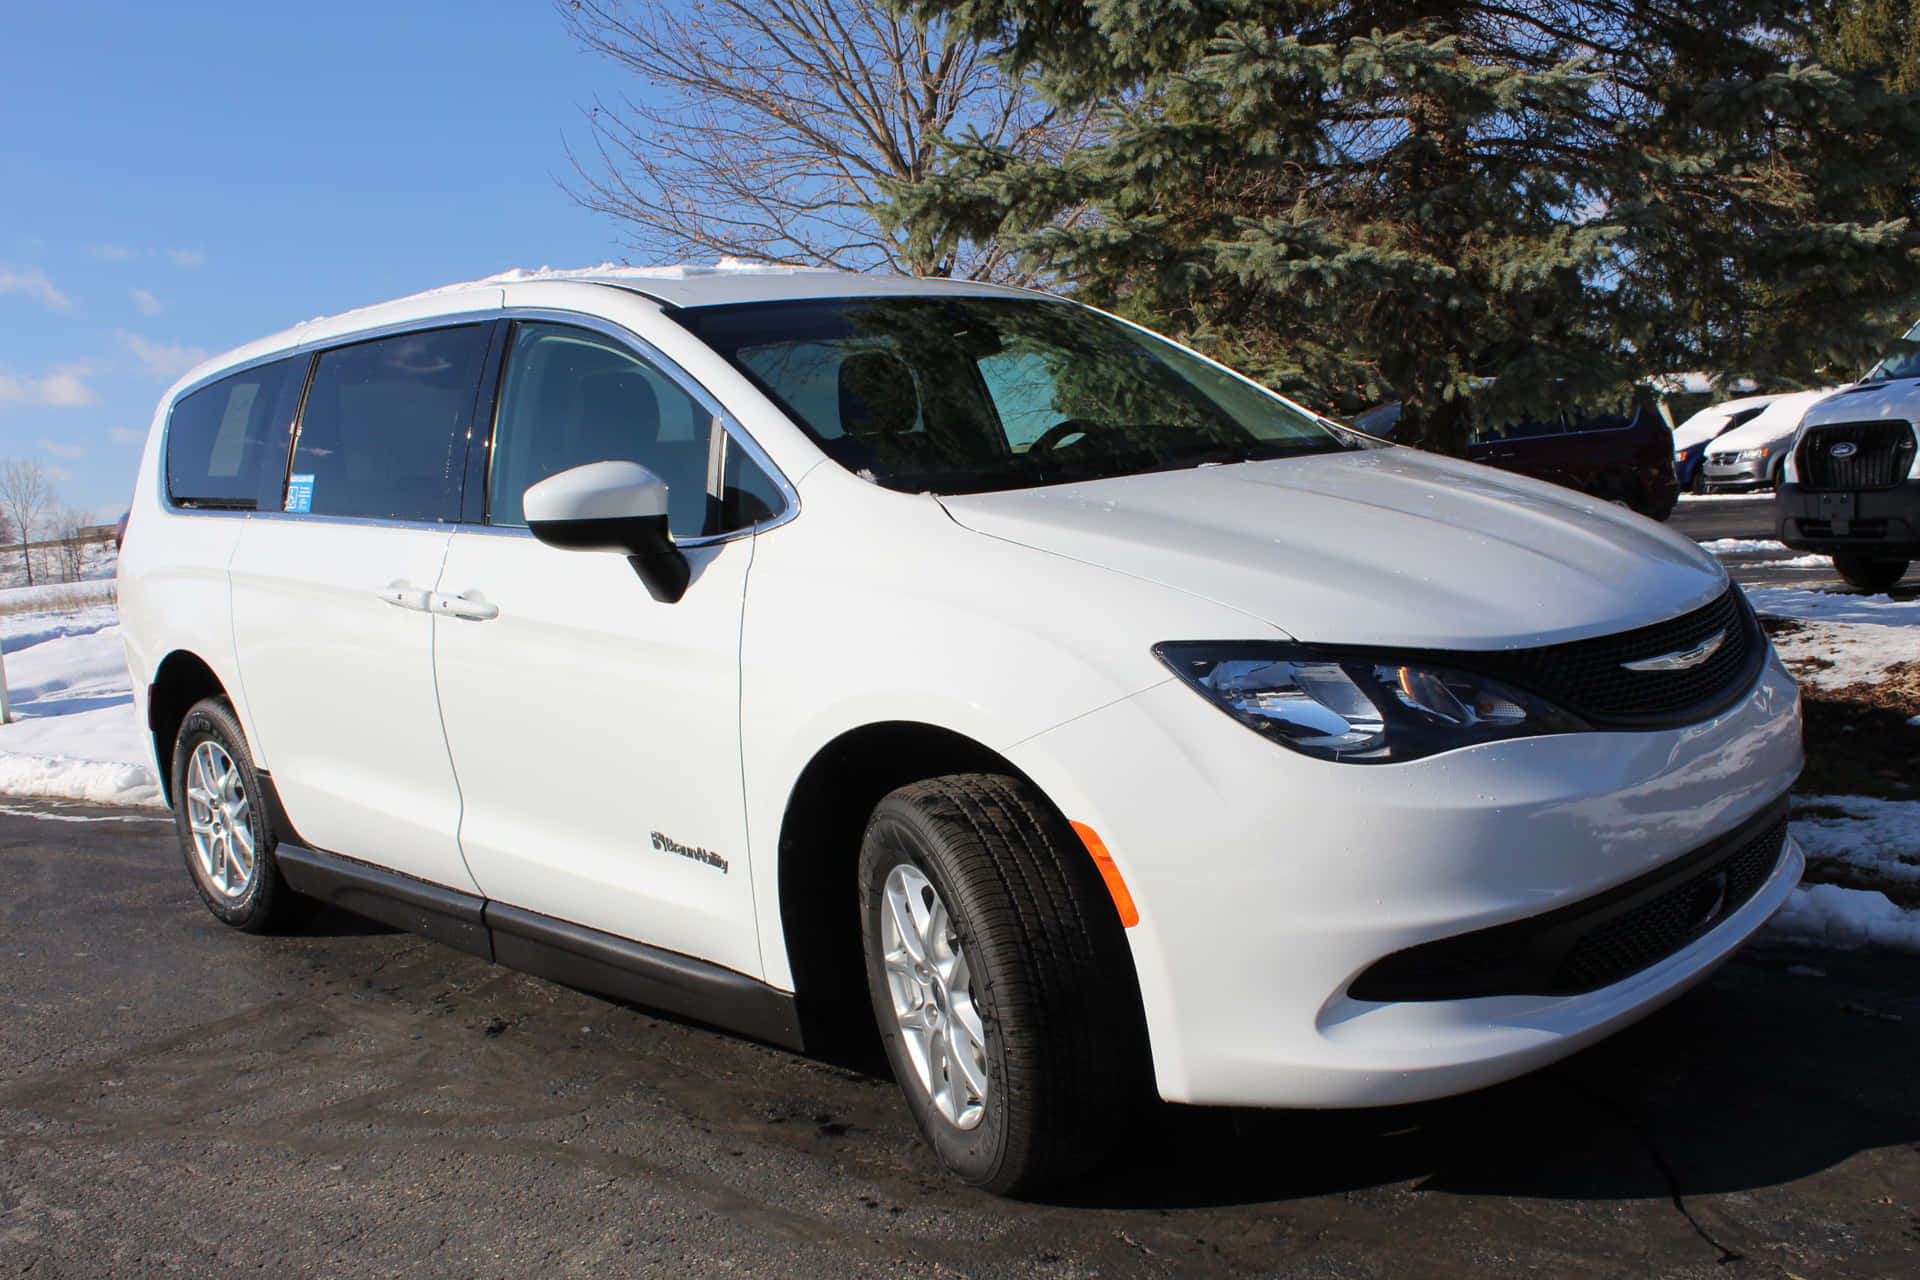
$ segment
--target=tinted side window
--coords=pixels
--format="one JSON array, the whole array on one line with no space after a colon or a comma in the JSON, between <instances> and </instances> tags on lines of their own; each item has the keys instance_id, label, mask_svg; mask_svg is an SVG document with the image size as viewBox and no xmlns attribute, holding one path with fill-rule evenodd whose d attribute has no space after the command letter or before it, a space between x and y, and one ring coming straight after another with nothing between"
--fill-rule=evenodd
<instances>
[{"instance_id":1,"label":"tinted side window","mask_svg":"<svg viewBox=\"0 0 1920 1280\"><path fill-rule=\"evenodd\" d=\"M254 509L264 492L277 488L286 457L286 432L298 379L306 370L306 356L253 368L205 387L177 401L169 416L166 452L167 487L172 501L179 505L225 509Z\"/></svg>"},{"instance_id":2,"label":"tinted side window","mask_svg":"<svg viewBox=\"0 0 1920 1280\"><path fill-rule=\"evenodd\" d=\"M331 515L434 521L457 519L472 413L487 345L487 326L473 325L399 335L321 353L304 406L283 509Z\"/></svg>"},{"instance_id":3,"label":"tinted side window","mask_svg":"<svg viewBox=\"0 0 1920 1280\"><path fill-rule=\"evenodd\" d=\"M500 391L488 481L488 522L493 525L524 526L523 497L526 488L558 472L596 461L629 460L647 467L668 484L670 531L677 537L693 537L739 527L763 516L740 520L739 513L780 499L766 476L747 477L730 464L725 487L740 492L731 512L720 509L729 503L709 500L710 451L716 424L711 412L664 374L615 341L591 331L563 325L527 322L516 324ZM747 472L759 470L743 459Z\"/></svg>"},{"instance_id":4,"label":"tinted side window","mask_svg":"<svg viewBox=\"0 0 1920 1280\"><path fill-rule=\"evenodd\" d=\"M715 532L747 527L772 518L786 506L786 500L773 480L741 449L730 446L726 456L720 527Z\"/></svg>"}]
</instances>

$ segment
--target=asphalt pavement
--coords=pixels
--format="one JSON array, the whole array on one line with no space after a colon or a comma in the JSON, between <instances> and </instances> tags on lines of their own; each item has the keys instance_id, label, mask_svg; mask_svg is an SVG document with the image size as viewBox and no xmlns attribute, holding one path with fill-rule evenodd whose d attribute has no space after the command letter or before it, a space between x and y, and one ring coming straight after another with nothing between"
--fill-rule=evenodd
<instances>
[{"instance_id":1,"label":"asphalt pavement","mask_svg":"<svg viewBox=\"0 0 1920 1280\"><path fill-rule=\"evenodd\" d=\"M0 806L0 1276L821 1277L1888 1277L1920 1274L1920 956L1753 946L1669 1009L1568 1061L1502 1086L1439 1102L1375 1111L1284 1113L1174 1108L1112 1119L1130 1132L1124 1157L1058 1203L1008 1203L954 1185L919 1142L890 1082L522 975L334 911L293 937L257 938L224 929L197 902L164 815L7 798ZM1686 501L1674 525L1699 536L1758 537L1732 500Z\"/></svg>"}]
</instances>

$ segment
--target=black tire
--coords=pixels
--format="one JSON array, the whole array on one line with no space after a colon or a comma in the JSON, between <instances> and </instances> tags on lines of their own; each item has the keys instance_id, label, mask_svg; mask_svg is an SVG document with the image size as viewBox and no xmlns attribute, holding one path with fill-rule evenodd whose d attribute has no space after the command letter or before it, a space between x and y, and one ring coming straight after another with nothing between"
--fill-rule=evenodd
<instances>
[{"instance_id":1,"label":"black tire","mask_svg":"<svg viewBox=\"0 0 1920 1280\"><path fill-rule=\"evenodd\" d=\"M1641 514L1645 514L1645 499L1640 485L1635 477L1624 473L1609 471L1598 477L1591 492L1594 497L1618 505L1624 506Z\"/></svg>"},{"instance_id":2,"label":"black tire","mask_svg":"<svg viewBox=\"0 0 1920 1280\"><path fill-rule=\"evenodd\" d=\"M1143 1021L1129 953L1116 910L1090 858L1065 822L1030 786L1010 777L976 774L938 777L895 790L878 805L865 832L859 858L861 909L869 988L881 1039L911 1113L942 1162L966 1182L998 1194L1031 1195L1058 1187L1102 1158L1121 1135L1135 1133L1151 1095ZM985 1096L962 1092L978 1106L973 1123L962 1125L944 1114L916 1064L888 976L882 918L889 911L888 884L896 869L918 872L946 910L953 957L963 957L971 1001L983 1028L976 1071L984 1069ZM923 1008L963 1009L957 986Z\"/></svg>"},{"instance_id":3,"label":"black tire","mask_svg":"<svg viewBox=\"0 0 1920 1280\"><path fill-rule=\"evenodd\" d=\"M239 723L225 697L203 699L189 710L176 737L171 773L174 819L187 869L208 911L227 925L252 933L272 933L292 924L304 902L285 884L274 857L275 840L263 800L263 790ZM211 790L220 798L214 805L204 803L206 772L194 777L195 756L208 746L204 759L221 784ZM213 828L203 841L196 838L196 821ZM251 851L250 865L243 868L249 843Z\"/></svg>"},{"instance_id":4,"label":"black tire","mask_svg":"<svg viewBox=\"0 0 1920 1280\"><path fill-rule=\"evenodd\" d=\"M1886 591L1900 581L1910 564L1910 560L1900 559L1876 558L1860 554L1837 554L1832 557L1835 570L1843 580L1857 589L1874 593Z\"/></svg>"}]
</instances>

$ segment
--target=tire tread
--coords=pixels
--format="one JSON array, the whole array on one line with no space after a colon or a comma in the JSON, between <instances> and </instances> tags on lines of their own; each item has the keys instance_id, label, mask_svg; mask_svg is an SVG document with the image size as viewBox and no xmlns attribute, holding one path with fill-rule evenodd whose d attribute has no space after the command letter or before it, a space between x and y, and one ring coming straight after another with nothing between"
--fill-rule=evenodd
<instances>
[{"instance_id":1,"label":"tire tread","mask_svg":"<svg viewBox=\"0 0 1920 1280\"><path fill-rule=\"evenodd\" d=\"M1105 885L1065 820L1025 782L999 774L945 775L912 784L889 795L875 817L892 805L906 805L940 826L963 883L959 891L978 946L1018 957L1018 964L992 966L998 976L986 994L1005 1046L1007 1103L1014 1117L997 1169L979 1184L1004 1194L1029 1194L1058 1186L1102 1156L1148 1091L1143 1086L1146 1046L1129 951Z\"/></svg>"}]
</instances>

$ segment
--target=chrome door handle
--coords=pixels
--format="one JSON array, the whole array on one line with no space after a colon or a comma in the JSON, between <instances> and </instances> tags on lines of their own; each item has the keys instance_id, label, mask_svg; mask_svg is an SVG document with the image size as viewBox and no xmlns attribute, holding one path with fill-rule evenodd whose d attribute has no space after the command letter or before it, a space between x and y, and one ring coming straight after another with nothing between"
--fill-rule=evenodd
<instances>
[{"instance_id":1,"label":"chrome door handle","mask_svg":"<svg viewBox=\"0 0 1920 1280\"><path fill-rule=\"evenodd\" d=\"M484 596L475 589L456 596L452 596L436 593L430 597L430 611L437 615L446 615L475 621L492 620L500 614L498 606L485 600Z\"/></svg>"},{"instance_id":2,"label":"chrome door handle","mask_svg":"<svg viewBox=\"0 0 1920 1280\"><path fill-rule=\"evenodd\" d=\"M424 612L428 610L430 594L426 589L413 587L403 580L395 580L386 585L375 589L375 594L387 603L395 606Z\"/></svg>"}]
</instances>

